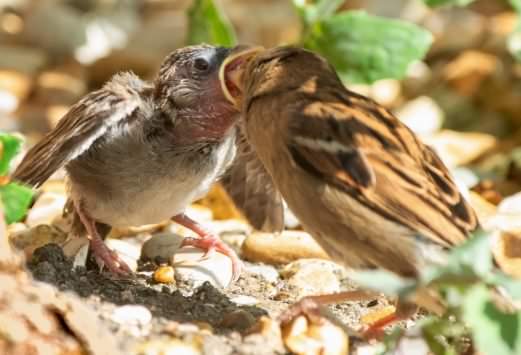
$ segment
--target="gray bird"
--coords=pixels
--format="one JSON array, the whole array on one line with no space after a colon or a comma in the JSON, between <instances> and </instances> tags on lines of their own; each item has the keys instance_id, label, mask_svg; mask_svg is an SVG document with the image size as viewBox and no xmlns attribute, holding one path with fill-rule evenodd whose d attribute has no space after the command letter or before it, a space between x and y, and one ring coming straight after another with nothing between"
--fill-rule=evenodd
<instances>
[{"instance_id":1,"label":"gray bird","mask_svg":"<svg viewBox=\"0 0 521 355\"><path fill-rule=\"evenodd\" d=\"M188 205L205 194L215 180L221 176L234 158L236 137L234 125L238 115L236 108L226 99L223 88L226 78L248 60L243 46L239 47L241 55L234 58L235 50L205 45L198 45L175 50L164 61L155 80L151 83L145 82L132 73L118 73L99 90L90 93L73 106L53 130L29 151L14 173L13 179L38 187L60 168L65 168L70 186L70 199L75 219L82 228L75 228L72 232L89 236L92 251L99 265L117 274L129 274L131 269L103 242L102 236L112 227L133 226L160 222L170 218L198 234L201 238L186 238L183 244L224 253L232 259L235 279L239 274L241 264L235 253L219 239L183 213Z\"/></svg>"}]
</instances>

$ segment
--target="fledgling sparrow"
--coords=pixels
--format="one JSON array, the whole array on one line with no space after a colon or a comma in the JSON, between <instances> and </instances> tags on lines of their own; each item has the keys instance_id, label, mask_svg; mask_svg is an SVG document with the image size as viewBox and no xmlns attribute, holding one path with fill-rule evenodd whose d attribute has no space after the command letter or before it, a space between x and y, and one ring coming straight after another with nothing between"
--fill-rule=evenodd
<instances>
[{"instance_id":1,"label":"fledgling sparrow","mask_svg":"<svg viewBox=\"0 0 521 355\"><path fill-rule=\"evenodd\" d=\"M70 198L79 228L75 232L87 235L98 265L105 266L114 273L125 274L131 272L126 264L104 244L101 234L107 233L110 227L130 226L157 223L170 218L198 234L200 238L186 238L183 244L196 246L210 251L217 250L232 258L235 279L240 271L240 261L234 252L219 239L183 213L188 205L205 194L213 183L225 170L235 156L235 124L238 112L223 94L222 84L230 74L247 61L248 55L233 57L236 50L206 45L198 45L175 50L164 61L155 80L149 84L131 73L118 73L100 89L87 95L72 107L53 130L29 151L14 173L13 178L36 187L40 187L58 168L65 167L70 187ZM245 47L239 46L242 54Z\"/></svg>"},{"instance_id":2,"label":"fledgling sparrow","mask_svg":"<svg viewBox=\"0 0 521 355\"><path fill-rule=\"evenodd\" d=\"M383 268L407 277L415 277L424 265L441 262L445 256L445 251L464 242L478 226L476 214L465 200L439 157L389 111L370 99L346 89L333 68L323 57L306 50L289 47L281 47L261 52L248 64L244 73L232 83L240 89L227 95L242 111L243 127L246 137L272 178L276 187L304 227L336 262L352 268ZM414 303L438 313L443 309L438 300L425 292L417 296ZM301 305L305 308L313 303L325 303L354 298L352 293L307 298ZM399 303L393 319L409 316L416 308L408 302ZM374 297L371 293L358 292L356 297Z\"/></svg>"}]
</instances>

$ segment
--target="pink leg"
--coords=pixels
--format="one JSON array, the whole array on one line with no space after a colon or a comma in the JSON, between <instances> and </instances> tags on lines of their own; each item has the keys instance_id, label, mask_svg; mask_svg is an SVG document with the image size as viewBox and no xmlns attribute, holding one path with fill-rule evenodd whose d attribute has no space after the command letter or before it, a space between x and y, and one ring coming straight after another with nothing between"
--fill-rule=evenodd
<instances>
[{"instance_id":1,"label":"pink leg","mask_svg":"<svg viewBox=\"0 0 521 355\"><path fill-rule=\"evenodd\" d=\"M99 235L95 225L95 222L81 206L81 203L74 201L74 206L77 213L88 234L88 237L90 241L90 246L93 254L97 262L102 270L105 265L112 273L116 274L125 275L132 274L131 270L124 261L120 259L116 253L108 248L102 239Z\"/></svg>"},{"instance_id":2,"label":"pink leg","mask_svg":"<svg viewBox=\"0 0 521 355\"><path fill-rule=\"evenodd\" d=\"M346 291L337 293L304 297L294 304L289 307L289 309L282 313L279 319L282 324L286 324L292 321L293 319L302 314L306 316L312 323L319 324L323 323L324 319L320 312L320 306L325 305L351 301L357 301L375 298L376 296L373 292L358 290L356 291Z\"/></svg>"},{"instance_id":3,"label":"pink leg","mask_svg":"<svg viewBox=\"0 0 521 355\"><path fill-rule=\"evenodd\" d=\"M367 340L375 339L378 340L382 340L385 335L384 328L389 325L391 325L404 319L400 317L395 313L393 313L380 319L373 323L368 326L363 330L362 337Z\"/></svg>"},{"instance_id":4,"label":"pink leg","mask_svg":"<svg viewBox=\"0 0 521 355\"><path fill-rule=\"evenodd\" d=\"M185 238L181 246L193 246L207 251L204 257L205 258L209 256L212 253L216 251L228 256L232 260L233 278L235 282L239 277L242 269L242 263L235 252L221 240L203 227L201 225L184 214L180 214L172 217L173 221L192 231L197 234L201 238Z\"/></svg>"},{"instance_id":5,"label":"pink leg","mask_svg":"<svg viewBox=\"0 0 521 355\"><path fill-rule=\"evenodd\" d=\"M395 311L392 313L379 319L371 324L365 327L364 331L362 336L367 340L374 339L378 340L382 340L385 335L384 329L385 327L409 318L415 314L418 310L418 306L412 303L405 302L397 300L396 307Z\"/></svg>"}]
</instances>

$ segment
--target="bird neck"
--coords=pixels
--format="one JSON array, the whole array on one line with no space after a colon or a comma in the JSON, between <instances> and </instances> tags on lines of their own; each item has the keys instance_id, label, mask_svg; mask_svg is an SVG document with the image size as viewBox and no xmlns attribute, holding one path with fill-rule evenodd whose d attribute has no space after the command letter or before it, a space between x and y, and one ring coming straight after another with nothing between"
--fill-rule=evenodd
<instances>
[{"instance_id":1,"label":"bird neck","mask_svg":"<svg viewBox=\"0 0 521 355\"><path fill-rule=\"evenodd\" d=\"M238 117L238 113L227 107L214 107L206 112L195 109L178 110L176 116L173 122L172 133L177 144L191 144L201 142L219 142L225 139L236 121Z\"/></svg>"}]
</instances>

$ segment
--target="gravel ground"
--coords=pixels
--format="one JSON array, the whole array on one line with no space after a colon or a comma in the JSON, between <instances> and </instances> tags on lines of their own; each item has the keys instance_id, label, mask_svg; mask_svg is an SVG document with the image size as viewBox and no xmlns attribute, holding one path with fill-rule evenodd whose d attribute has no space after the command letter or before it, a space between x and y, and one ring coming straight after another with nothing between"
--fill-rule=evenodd
<instances>
[{"instance_id":1,"label":"gravel ground","mask_svg":"<svg viewBox=\"0 0 521 355\"><path fill-rule=\"evenodd\" d=\"M246 263L246 270L237 281L225 290L216 288L207 282L195 290L178 289L175 285L155 284L150 271L141 271L131 278L116 278L105 272L100 273L92 260L88 261L86 268L72 268L72 263L64 256L61 248L54 244L49 244L36 250L28 265L36 279L54 285L61 291L71 291L79 295L82 301L92 309L113 334L124 353L140 353L140 347L153 347L157 343L172 341L172 335L184 346L195 342L203 354L280 354L287 353L279 337L251 331L261 316L267 316L274 319L300 296L283 278L274 283L266 281L262 275L248 271L257 265L252 263ZM328 309L346 327L357 327L360 323L360 316L371 310L387 305L385 298L372 301L349 303L332 306ZM360 340L352 336L350 353L354 353L358 345L363 344ZM343 289L354 288L347 279L341 281ZM128 305L142 305L136 308L141 312L131 312ZM140 269L147 269L151 265L141 265Z\"/></svg>"}]
</instances>

